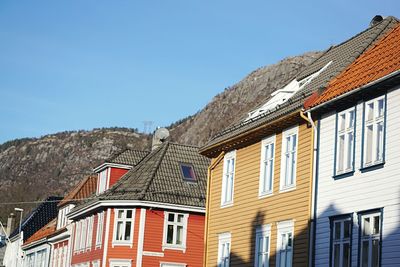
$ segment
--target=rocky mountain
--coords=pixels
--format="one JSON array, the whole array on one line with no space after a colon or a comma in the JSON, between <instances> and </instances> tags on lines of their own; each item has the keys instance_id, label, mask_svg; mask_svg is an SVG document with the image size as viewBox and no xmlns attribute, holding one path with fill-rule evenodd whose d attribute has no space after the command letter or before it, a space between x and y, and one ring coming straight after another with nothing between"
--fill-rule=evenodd
<instances>
[{"instance_id":1,"label":"rocky mountain","mask_svg":"<svg viewBox=\"0 0 400 267\"><path fill-rule=\"evenodd\" d=\"M7 215L16 205L3 205L12 202L28 202L40 200L49 195L63 195L79 180L91 172L92 168L111 155L127 148L142 149L149 149L151 140L149 135L139 133L135 130L124 128L103 128L90 131L73 131L47 135L40 138L27 138L10 141L0 145L0 204L0 220L4 222ZM262 103L271 92L285 85L298 72L320 55L320 52L311 52L299 56L287 58L273 65L259 68L251 73L241 81L225 90L213 98L205 108L196 114L178 121L169 126L172 141L201 146L211 137L237 120ZM26 209L32 208L35 204L19 204Z\"/></svg>"}]
</instances>

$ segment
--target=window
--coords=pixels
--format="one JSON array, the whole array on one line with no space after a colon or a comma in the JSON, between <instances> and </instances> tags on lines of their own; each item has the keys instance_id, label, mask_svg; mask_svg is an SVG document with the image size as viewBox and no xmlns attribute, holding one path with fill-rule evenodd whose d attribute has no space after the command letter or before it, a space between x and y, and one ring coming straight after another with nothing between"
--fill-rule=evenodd
<instances>
[{"instance_id":1,"label":"window","mask_svg":"<svg viewBox=\"0 0 400 267\"><path fill-rule=\"evenodd\" d=\"M273 188L274 166L275 143L275 136L267 138L262 141L261 156L260 182L259 183L259 196L270 194L273 192Z\"/></svg>"},{"instance_id":2,"label":"window","mask_svg":"<svg viewBox=\"0 0 400 267\"><path fill-rule=\"evenodd\" d=\"M86 219L87 221L87 227L86 244L86 249L91 249L92 242L93 228L93 216L91 216Z\"/></svg>"},{"instance_id":3,"label":"window","mask_svg":"<svg viewBox=\"0 0 400 267\"><path fill-rule=\"evenodd\" d=\"M293 247L294 243L293 230L294 226L293 221L285 221L283 222L279 222L277 225L278 230L277 243L278 241L277 248L277 266L284 267L292 267Z\"/></svg>"},{"instance_id":4,"label":"window","mask_svg":"<svg viewBox=\"0 0 400 267\"><path fill-rule=\"evenodd\" d=\"M108 172L106 168L105 170L101 171L98 176L99 183L98 188L98 194L99 194L105 191L107 188Z\"/></svg>"},{"instance_id":5,"label":"window","mask_svg":"<svg viewBox=\"0 0 400 267\"><path fill-rule=\"evenodd\" d=\"M74 251L78 251L79 250L80 242L80 231L81 221L77 221L75 224L75 236L74 247Z\"/></svg>"},{"instance_id":6,"label":"window","mask_svg":"<svg viewBox=\"0 0 400 267\"><path fill-rule=\"evenodd\" d=\"M355 124L355 108L352 108L345 111L341 112L337 115L336 122L336 144L335 175L338 175L352 171L353 171L354 167L353 161L354 157L354 144L355 130L354 132Z\"/></svg>"},{"instance_id":7,"label":"window","mask_svg":"<svg viewBox=\"0 0 400 267\"><path fill-rule=\"evenodd\" d=\"M230 259L231 239L231 234L229 233L224 233L219 235L218 254L218 259L217 266L220 267L229 267L230 265Z\"/></svg>"},{"instance_id":8,"label":"window","mask_svg":"<svg viewBox=\"0 0 400 267\"><path fill-rule=\"evenodd\" d=\"M184 267L188 266L186 264L176 263L162 263L161 262L160 267Z\"/></svg>"},{"instance_id":9,"label":"window","mask_svg":"<svg viewBox=\"0 0 400 267\"><path fill-rule=\"evenodd\" d=\"M163 248L181 248L185 249L186 245L186 232L187 228L188 214L175 213L165 212L164 215L164 235Z\"/></svg>"},{"instance_id":10,"label":"window","mask_svg":"<svg viewBox=\"0 0 400 267\"><path fill-rule=\"evenodd\" d=\"M363 147L363 167L371 166L377 164L383 163L384 159L384 138L385 116L385 96L383 96L372 100L365 103L364 110L364 118Z\"/></svg>"},{"instance_id":11,"label":"window","mask_svg":"<svg viewBox=\"0 0 400 267\"><path fill-rule=\"evenodd\" d=\"M194 165L182 163L180 165L183 177L184 180L189 181L195 182L196 180L196 178L193 166Z\"/></svg>"},{"instance_id":12,"label":"window","mask_svg":"<svg viewBox=\"0 0 400 267\"><path fill-rule=\"evenodd\" d=\"M135 210L128 209L130 210L115 209L115 216L114 233L114 237L113 244L132 244L132 242L134 215Z\"/></svg>"},{"instance_id":13,"label":"window","mask_svg":"<svg viewBox=\"0 0 400 267\"><path fill-rule=\"evenodd\" d=\"M236 151L231 151L225 155L224 160L223 173L222 184L221 205L221 206L225 206L233 203L234 176L235 166Z\"/></svg>"},{"instance_id":14,"label":"window","mask_svg":"<svg viewBox=\"0 0 400 267\"><path fill-rule=\"evenodd\" d=\"M260 267L267 267L269 266L270 244L270 240L271 226L269 225L263 225L256 230L256 241L255 262L255 266Z\"/></svg>"},{"instance_id":15,"label":"window","mask_svg":"<svg viewBox=\"0 0 400 267\"><path fill-rule=\"evenodd\" d=\"M342 217L334 218L331 221L331 267L349 267L351 260L351 248L352 226L352 221L351 216Z\"/></svg>"},{"instance_id":16,"label":"window","mask_svg":"<svg viewBox=\"0 0 400 267\"><path fill-rule=\"evenodd\" d=\"M87 226L88 226L86 218L81 221L81 233L79 247L80 250L84 250L86 245L87 231Z\"/></svg>"},{"instance_id":17,"label":"window","mask_svg":"<svg viewBox=\"0 0 400 267\"><path fill-rule=\"evenodd\" d=\"M104 212L99 212L97 218L97 223L96 240L96 246L101 246L102 242L103 229L104 221Z\"/></svg>"},{"instance_id":18,"label":"window","mask_svg":"<svg viewBox=\"0 0 400 267\"><path fill-rule=\"evenodd\" d=\"M360 259L361 267L376 267L380 266L380 259L381 237L381 212L372 213L366 214L360 216L361 224L360 239L361 237L360 244L361 245L360 252Z\"/></svg>"},{"instance_id":19,"label":"window","mask_svg":"<svg viewBox=\"0 0 400 267\"><path fill-rule=\"evenodd\" d=\"M92 267L100 267L100 260L95 260L97 261L92 261Z\"/></svg>"},{"instance_id":20,"label":"window","mask_svg":"<svg viewBox=\"0 0 400 267\"><path fill-rule=\"evenodd\" d=\"M282 135L282 152L281 169L280 190L282 191L288 189L294 188L296 184L296 176L297 154L298 132L298 128L297 126L284 131Z\"/></svg>"}]
</instances>

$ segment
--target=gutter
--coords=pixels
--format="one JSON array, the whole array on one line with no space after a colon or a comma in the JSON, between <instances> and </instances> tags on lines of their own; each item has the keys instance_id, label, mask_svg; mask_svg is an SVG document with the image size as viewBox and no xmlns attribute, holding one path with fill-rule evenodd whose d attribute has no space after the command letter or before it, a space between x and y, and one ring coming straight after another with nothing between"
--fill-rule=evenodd
<instances>
[{"instance_id":1,"label":"gutter","mask_svg":"<svg viewBox=\"0 0 400 267\"><path fill-rule=\"evenodd\" d=\"M310 213L310 232L308 241L309 245L308 266L313 266L313 262L315 242L315 230L316 222L315 224L316 212L316 192L317 180L318 144L318 131L316 126L312 118L310 111L307 111L307 118L302 111L300 111L300 116L306 121L311 124L312 128L311 140L312 148L311 146L312 153L312 157L311 172L312 176L311 181L311 190Z\"/></svg>"},{"instance_id":2,"label":"gutter","mask_svg":"<svg viewBox=\"0 0 400 267\"><path fill-rule=\"evenodd\" d=\"M343 94L333 98L321 104L311 108L306 111L307 113L310 112L314 111L323 107L336 101L346 97L355 93L384 81L391 78L397 76L399 73L400 75L400 69L399 69L389 74L378 79L368 83L364 85L347 92Z\"/></svg>"}]
</instances>

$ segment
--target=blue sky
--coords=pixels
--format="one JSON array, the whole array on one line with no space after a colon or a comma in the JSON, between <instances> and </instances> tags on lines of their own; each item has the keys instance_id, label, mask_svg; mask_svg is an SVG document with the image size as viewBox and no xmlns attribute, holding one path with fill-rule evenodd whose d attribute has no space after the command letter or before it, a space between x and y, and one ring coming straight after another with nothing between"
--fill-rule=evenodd
<instances>
[{"instance_id":1,"label":"blue sky","mask_svg":"<svg viewBox=\"0 0 400 267\"><path fill-rule=\"evenodd\" d=\"M31 137L62 131L117 126L143 129L143 121L154 121L153 126L164 126L201 109L217 94L238 81L258 67L274 63L285 57L297 55L307 51L325 49L331 45L343 41L367 27L372 17L377 14L400 16L400 2L396 0L332 1L312 1L201 0L161 0L103 1L99 0L41 1L15 1L1 0L0 8L0 143L16 138Z\"/></svg>"}]
</instances>

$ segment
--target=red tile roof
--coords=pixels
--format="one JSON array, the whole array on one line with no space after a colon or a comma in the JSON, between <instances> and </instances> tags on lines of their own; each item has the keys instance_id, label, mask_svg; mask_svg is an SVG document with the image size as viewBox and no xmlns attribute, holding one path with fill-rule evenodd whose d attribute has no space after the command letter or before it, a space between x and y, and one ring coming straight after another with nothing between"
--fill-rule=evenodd
<instances>
[{"instance_id":1,"label":"red tile roof","mask_svg":"<svg viewBox=\"0 0 400 267\"><path fill-rule=\"evenodd\" d=\"M353 90L384 77L391 73L400 69L400 25L398 25L384 37L380 40L372 47L362 54L347 68L327 85L329 86L318 96L317 92L306 101L304 105L307 108L314 107L330 100L345 93Z\"/></svg>"},{"instance_id":2,"label":"red tile roof","mask_svg":"<svg viewBox=\"0 0 400 267\"><path fill-rule=\"evenodd\" d=\"M39 230L29 238L28 238L24 244L25 245L29 244L42 239L52 234L56 231L57 221L57 219L55 218L46 225Z\"/></svg>"},{"instance_id":3,"label":"red tile roof","mask_svg":"<svg viewBox=\"0 0 400 267\"><path fill-rule=\"evenodd\" d=\"M58 205L59 207L78 200L82 199L87 198L96 192L97 184L97 175L92 175L87 177L80 182L78 184L74 189L70 191Z\"/></svg>"}]
</instances>

